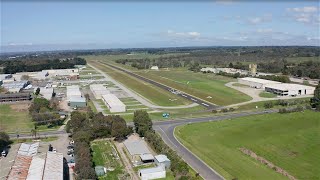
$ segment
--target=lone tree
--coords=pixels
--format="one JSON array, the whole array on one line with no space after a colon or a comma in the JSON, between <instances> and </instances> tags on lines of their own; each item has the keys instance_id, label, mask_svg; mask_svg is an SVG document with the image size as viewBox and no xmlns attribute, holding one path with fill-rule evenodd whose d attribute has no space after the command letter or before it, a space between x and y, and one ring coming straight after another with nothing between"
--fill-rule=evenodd
<instances>
[{"instance_id":1,"label":"lone tree","mask_svg":"<svg viewBox=\"0 0 320 180\"><path fill-rule=\"evenodd\" d=\"M320 81L314 91L314 97L312 98L311 99L310 103L312 107L318 109L316 110L320 110Z\"/></svg>"},{"instance_id":2,"label":"lone tree","mask_svg":"<svg viewBox=\"0 0 320 180\"><path fill-rule=\"evenodd\" d=\"M133 123L134 121L135 131L141 136L145 136L145 133L148 131L152 130L152 122L150 118L148 113L147 112L142 110L139 110L134 112Z\"/></svg>"},{"instance_id":3,"label":"lone tree","mask_svg":"<svg viewBox=\"0 0 320 180\"><path fill-rule=\"evenodd\" d=\"M36 90L35 95L39 95L40 94L40 90L39 86Z\"/></svg>"}]
</instances>

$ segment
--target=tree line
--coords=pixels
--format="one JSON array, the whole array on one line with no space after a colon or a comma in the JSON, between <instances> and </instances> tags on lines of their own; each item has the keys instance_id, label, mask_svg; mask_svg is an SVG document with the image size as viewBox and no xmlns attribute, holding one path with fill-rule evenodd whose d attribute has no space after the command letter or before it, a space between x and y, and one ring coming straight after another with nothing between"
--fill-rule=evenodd
<instances>
[{"instance_id":1,"label":"tree line","mask_svg":"<svg viewBox=\"0 0 320 180\"><path fill-rule=\"evenodd\" d=\"M133 122L134 122L135 131L141 136L145 137L146 140L151 147L158 153L167 155L168 157L171 161L171 165L170 167L176 179L183 180L187 180L194 179L196 178L192 175L191 175L189 171L189 167L187 163L183 161L181 157L167 145L165 143L160 136L156 133L155 132L152 127L152 121L149 116L147 112L142 110L139 110L134 112Z\"/></svg>"},{"instance_id":2,"label":"tree line","mask_svg":"<svg viewBox=\"0 0 320 180\"><path fill-rule=\"evenodd\" d=\"M77 58L59 59L50 59L42 60L44 59L26 60L10 60L0 61L0 66L4 66L3 71L6 74L13 74L19 72L28 72L41 71L47 69L61 69L74 68L75 65L83 65L87 64L85 59L76 57Z\"/></svg>"},{"instance_id":3,"label":"tree line","mask_svg":"<svg viewBox=\"0 0 320 180\"><path fill-rule=\"evenodd\" d=\"M71 133L75 144L75 151L74 151L76 166L75 164L76 179L97 179L95 172L94 167L95 166L92 161L92 157L90 143L93 140L97 138L109 138L113 137L117 140L122 140L126 138L126 136L132 133L132 127L128 127L125 120L119 116L104 116L101 112L97 114L93 113L89 106L88 108L88 112L84 113L77 111L73 111L71 114L71 120L67 124L66 128L67 132Z\"/></svg>"}]
</instances>

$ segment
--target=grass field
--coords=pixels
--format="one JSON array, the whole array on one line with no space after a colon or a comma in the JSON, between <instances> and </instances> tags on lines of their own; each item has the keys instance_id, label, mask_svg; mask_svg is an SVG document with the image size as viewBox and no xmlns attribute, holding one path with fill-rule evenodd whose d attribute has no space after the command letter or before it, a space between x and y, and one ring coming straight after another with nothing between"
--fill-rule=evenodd
<instances>
[{"instance_id":1,"label":"grass field","mask_svg":"<svg viewBox=\"0 0 320 180\"><path fill-rule=\"evenodd\" d=\"M99 140L97 141L93 141L91 144L91 148L93 152L92 154L93 156L93 162L95 166L103 166L107 168L115 168L115 170L113 171L108 171L106 176L99 177L99 180L118 180L118 175L122 174L124 173L123 168L121 164L121 160L114 157L115 152L112 147L113 146L111 142L107 140Z\"/></svg>"},{"instance_id":2,"label":"grass field","mask_svg":"<svg viewBox=\"0 0 320 180\"><path fill-rule=\"evenodd\" d=\"M260 97L269 98L273 98L278 97L276 96L278 95L267 92L264 91L259 94Z\"/></svg>"},{"instance_id":3,"label":"grass field","mask_svg":"<svg viewBox=\"0 0 320 180\"><path fill-rule=\"evenodd\" d=\"M157 105L164 106L173 106L190 104L191 102L181 97L177 96L173 94L168 91L166 91L148 83L143 82L137 79L138 78L131 77L124 73L113 69L100 63L92 61L91 64L103 71L119 82L123 84L128 88L131 89L144 97L153 103Z\"/></svg>"},{"instance_id":4,"label":"grass field","mask_svg":"<svg viewBox=\"0 0 320 180\"><path fill-rule=\"evenodd\" d=\"M287 114L268 114L245 117L229 120L214 122L191 124L176 128L175 133L179 140L198 156L227 179L235 178L240 179L287 179L286 177L277 173L272 169L260 163L254 159L242 153L238 148L243 147L251 150L285 170L298 179L319 179L320 175L320 155L319 151L320 147L320 122L319 113L310 111Z\"/></svg>"},{"instance_id":5,"label":"grass field","mask_svg":"<svg viewBox=\"0 0 320 180\"><path fill-rule=\"evenodd\" d=\"M19 112L14 110L9 105L3 104L5 105L0 105L0 129L2 129L6 131L7 132L24 132L22 131L29 132L33 127L33 122L32 122L30 117L29 116L28 111L23 111Z\"/></svg>"},{"instance_id":6,"label":"grass field","mask_svg":"<svg viewBox=\"0 0 320 180\"><path fill-rule=\"evenodd\" d=\"M235 79L217 75L213 74L194 73L190 71L186 70L176 70L172 69L169 71L140 71L138 74L169 86L200 98L212 103L220 105L228 105L248 101L252 99L250 97L238 91L231 88L225 86L226 83L230 82L235 80Z\"/></svg>"}]
</instances>

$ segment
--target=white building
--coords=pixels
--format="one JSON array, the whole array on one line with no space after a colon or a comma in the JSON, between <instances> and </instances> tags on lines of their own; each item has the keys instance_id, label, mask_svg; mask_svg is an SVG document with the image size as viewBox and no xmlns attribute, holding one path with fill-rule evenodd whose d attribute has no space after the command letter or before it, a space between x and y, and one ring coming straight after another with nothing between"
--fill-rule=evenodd
<instances>
[{"instance_id":1,"label":"white building","mask_svg":"<svg viewBox=\"0 0 320 180\"><path fill-rule=\"evenodd\" d=\"M51 100L52 96L52 95L54 91L52 87L40 87L40 93L43 97L44 98L48 100ZM34 90L35 92L37 88L34 88Z\"/></svg>"},{"instance_id":2,"label":"white building","mask_svg":"<svg viewBox=\"0 0 320 180\"><path fill-rule=\"evenodd\" d=\"M126 110L126 105L119 100L115 95L111 94L105 94L107 95L102 95L102 99L106 105L112 113L115 112L125 112Z\"/></svg>"},{"instance_id":3,"label":"white building","mask_svg":"<svg viewBox=\"0 0 320 180\"><path fill-rule=\"evenodd\" d=\"M159 70L158 66L153 66L152 65L151 70Z\"/></svg>"},{"instance_id":4,"label":"white building","mask_svg":"<svg viewBox=\"0 0 320 180\"><path fill-rule=\"evenodd\" d=\"M82 97L80 89L78 85L74 85L70 86L67 86L67 92L66 96L67 94L67 99L69 99L73 97L78 98Z\"/></svg>"},{"instance_id":5,"label":"white building","mask_svg":"<svg viewBox=\"0 0 320 180\"><path fill-rule=\"evenodd\" d=\"M155 161L154 161L158 166L162 166L166 168L166 169L170 168L171 162L167 157L168 156L164 155L160 154L161 155L157 155L154 157Z\"/></svg>"},{"instance_id":6,"label":"white building","mask_svg":"<svg viewBox=\"0 0 320 180\"><path fill-rule=\"evenodd\" d=\"M124 141L124 144L128 153L129 154L132 161L140 161L141 157L141 155L151 154L150 150L148 149L147 145L144 140L134 140L128 139Z\"/></svg>"},{"instance_id":7,"label":"white building","mask_svg":"<svg viewBox=\"0 0 320 180\"><path fill-rule=\"evenodd\" d=\"M303 85L297 84L282 83L280 84L269 84L265 86L265 90L268 92L269 92L282 96L289 96L306 95L310 95L314 94L315 87Z\"/></svg>"},{"instance_id":8,"label":"white building","mask_svg":"<svg viewBox=\"0 0 320 180\"><path fill-rule=\"evenodd\" d=\"M93 94L96 99L102 99L102 95L110 94L110 91L107 90L106 87L101 84L93 84L91 85L90 86L90 90L91 90Z\"/></svg>"},{"instance_id":9,"label":"white building","mask_svg":"<svg viewBox=\"0 0 320 180\"><path fill-rule=\"evenodd\" d=\"M159 166L157 166L157 167L141 169L138 171L139 177L143 180L158 179L162 178L166 178L166 172L164 168L165 167Z\"/></svg>"},{"instance_id":10,"label":"white building","mask_svg":"<svg viewBox=\"0 0 320 180\"><path fill-rule=\"evenodd\" d=\"M273 81L263 79L248 77L244 77L246 78L238 78L238 82L242 84L247 85L251 87L259 89L263 89L268 85L277 84L281 84L281 82Z\"/></svg>"},{"instance_id":11,"label":"white building","mask_svg":"<svg viewBox=\"0 0 320 180\"><path fill-rule=\"evenodd\" d=\"M47 152L46 160L43 175L43 179L48 180L63 180L63 168L64 170L63 163L63 154L61 153Z\"/></svg>"},{"instance_id":12,"label":"white building","mask_svg":"<svg viewBox=\"0 0 320 180\"><path fill-rule=\"evenodd\" d=\"M6 82L4 79L3 82L2 87L8 90L8 92L15 93L20 92L20 90L28 85L30 83L27 81L18 81Z\"/></svg>"},{"instance_id":13,"label":"white building","mask_svg":"<svg viewBox=\"0 0 320 180\"><path fill-rule=\"evenodd\" d=\"M219 73L219 72L216 68L206 67L205 68L201 68L200 72L201 71L202 72L206 72Z\"/></svg>"}]
</instances>

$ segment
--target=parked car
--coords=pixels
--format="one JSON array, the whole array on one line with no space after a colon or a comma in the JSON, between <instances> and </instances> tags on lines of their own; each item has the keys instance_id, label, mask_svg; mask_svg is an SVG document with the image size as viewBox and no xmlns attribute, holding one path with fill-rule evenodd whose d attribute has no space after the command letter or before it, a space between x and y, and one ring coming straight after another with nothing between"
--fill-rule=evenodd
<instances>
[{"instance_id":1,"label":"parked car","mask_svg":"<svg viewBox=\"0 0 320 180\"><path fill-rule=\"evenodd\" d=\"M75 144L74 143L74 141L72 140L68 143L71 145Z\"/></svg>"},{"instance_id":2,"label":"parked car","mask_svg":"<svg viewBox=\"0 0 320 180\"><path fill-rule=\"evenodd\" d=\"M1 154L1 156L6 157L7 153L4 149Z\"/></svg>"},{"instance_id":3,"label":"parked car","mask_svg":"<svg viewBox=\"0 0 320 180\"><path fill-rule=\"evenodd\" d=\"M74 146L73 145L69 145L68 147L67 145L67 149L74 149Z\"/></svg>"},{"instance_id":4,"label":"parked car","mask_svg":"<svg viewBox=\"0 0 320 180\"><path fill-rule=\"evenodd\" d=\"M54 148L52 148L54 149L51 151L56 153L58 151Z\"/></svg>"}]
</instances>

